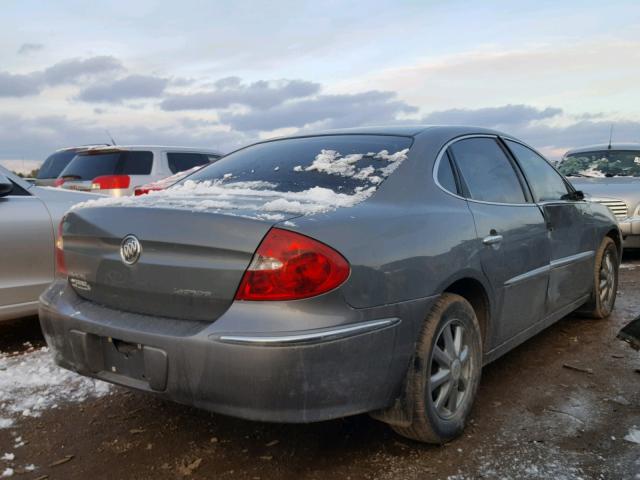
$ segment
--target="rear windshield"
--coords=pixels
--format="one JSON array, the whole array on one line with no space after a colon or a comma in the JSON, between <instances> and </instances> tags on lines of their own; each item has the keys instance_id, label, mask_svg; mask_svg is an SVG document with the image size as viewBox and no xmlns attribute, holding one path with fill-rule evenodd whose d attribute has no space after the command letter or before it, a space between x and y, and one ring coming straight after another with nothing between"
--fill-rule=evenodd
<instances>
[{"instance_id":1,"label":"rear windshield","mask_svg":"<svg viewBox=\"0 0 640 480\"><path fill-rule=\"evenodd\" d=\"M570 154L563 159L558 166L558 170L567 176L590 177L604 177L625 176L640 177L640 151L605 150Z\"/></svg>"},{"instance_id":2,"label":"rear windshield","mask_svg":"<svg viewBox=\"0 0 640 480\"><path fill-rule=\"evenodd\" d=\"M77 180L92 180L98 176L109 175L147 175L151 173L153 158L152 152L146 151L117 151L119 152L84 153L76 156L61 173L60 176Z\"/></svg>"},{"instance_id":3,"label":"rear windshield","mask_svg":"<svg viewBox=\"0 0 640 480\"><path fill-rule=\"evenodd\" d=\"M260 182L272 190L283 192L301 192L316 187L331 189L335 192L350 195L363 189L378 185L386 177L400 164L413 140L408 137L376 135L331 135L279 140L254 145L228 155L188 177L188 181L200 182L207 181L222 181L226 184L231 185L236 182Z\"/></svg>"},{"instance_id":4,"label":"rear windshield","mask_svg":"<svg viewBox=\"0 0 640 480\"><path fill-rule=\"evenodd\" d=\"M55 179L76 155L76 150L65 150L54 153L46 159L41 167L37 176L38 179Z\"/></svg>"}]
</instances>

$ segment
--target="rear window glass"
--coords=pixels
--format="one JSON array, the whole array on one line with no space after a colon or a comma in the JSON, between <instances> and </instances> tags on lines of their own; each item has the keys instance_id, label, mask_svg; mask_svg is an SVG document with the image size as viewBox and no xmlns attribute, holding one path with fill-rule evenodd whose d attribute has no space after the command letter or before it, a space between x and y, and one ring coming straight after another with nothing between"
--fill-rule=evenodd
<instances>
[{"instance_id":1,"label":"rear window glass","mask_svg":"<svg viewBox=\"0 0 640 480\"><path fill-rule=\"evenodd\" d=\"M188 170L196 166L203 165L210 162L208 156L197 153L193 153L169 152L167 155L168 164L171 172L176 173Z\"/></svg>"},{"instance_id":2,"label":"rear window glass","mask_svg":"<svg viewBox=\"0 0 640 480\"><path fill-rule=\"evenodd\" d=\"M76 150L66 150L57 152L51 155L46 159L41 167L37 176L38 179L55 179L76 155Z\"/></svg>"},{"instance_id":3,"label":"rear window glass","mask_svg":"<svg viewBox=\"0 0 640 480\"><path fill-rule=\"evenodd\" d=\"M230 154L190 176L187 180L197 182L218 180L230 184L237 182L260 182L272 190L283 192L301 192L317 187L327 188L339 193L351 195L363 189L378 185L401 163L413 141L408 137L373 135L331 135L280 140L254 145Z\"/></svg>"},{"instance_id":4,"label":"rear window glass","mask_svg":"<svg viewBox=\"0 0 640 480\"><path fill-rule=\"evenodd\" d=\"M144 151L123 151L119 152L106 152L85 154L81 154L75 157L61 173L59 176L79 180L92 180L98 176L123 174L130 175L147 175L151 173L153 161L153 156L152 152Z\"/></svg>"}]
</instances>

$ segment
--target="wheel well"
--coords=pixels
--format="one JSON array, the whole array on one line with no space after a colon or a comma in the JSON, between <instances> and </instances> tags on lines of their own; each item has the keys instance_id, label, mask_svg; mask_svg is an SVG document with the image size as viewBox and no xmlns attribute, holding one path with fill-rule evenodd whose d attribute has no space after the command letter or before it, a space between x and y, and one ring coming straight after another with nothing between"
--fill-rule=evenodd
<instances>
[{"instance_id":1,"label":"wheel well","mask_svg":"<svg viewBox=\"0 0 640 480\"><path fill-rule=\"evenodd\" d=\"M472 305L479 323L482 335L483 343L487 341L487 334L490 316L490 307L487 294L482 284L477 280L470 278L464 278L455 282L445 289L444 292L454 293L463 297Z\"/></svg>"},{"instance_id":2,"label":"wheel well","mask_svg":"<svg viewBox=\"0 0 640 480\"><path fill-rule=\"evenodd\" d=\"M619 232L615 229L612 229L605 235L611 238L614 242L616 246L619 258L621 257L622 249L622 243Z\"/></svg>"}]
</instances>

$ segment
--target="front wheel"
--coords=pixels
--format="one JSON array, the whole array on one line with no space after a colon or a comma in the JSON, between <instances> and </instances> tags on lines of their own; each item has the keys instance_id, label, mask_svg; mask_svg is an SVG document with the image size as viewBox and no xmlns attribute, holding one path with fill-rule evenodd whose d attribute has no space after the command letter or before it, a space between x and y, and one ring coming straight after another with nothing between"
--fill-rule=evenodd
<instances>
[{"instance_id":1,"label":"front wheel","mask_svg":"<svg viewBox=\"0 0 640 480\"><path fill-rule=\"evenodd\" d=\"M482 363L481 333L475 313L471 305L461 296L445 292L440 298L426 319L417 343L414 362L407 375L406 390L408 406L411 411L411 423L407 426L392 426L394 430L401 435L418 441L441 444L458 436L462 433L471 410L480 379Z\"/></svg>"},{"instance_id":2,"label":"front wheel","mask_svg":"<svg viewBox=\"0 0 640 480\"><path fill-rule=\"evenodd\" d=\"M596 253L594 268L593 290L591 298L588 303L580 309L580 312L592 318L605 318L610 315L614 307L617 294L619 261L617 248L613 240L609 237L605 237Z\"/></svg>"}]
</instances>

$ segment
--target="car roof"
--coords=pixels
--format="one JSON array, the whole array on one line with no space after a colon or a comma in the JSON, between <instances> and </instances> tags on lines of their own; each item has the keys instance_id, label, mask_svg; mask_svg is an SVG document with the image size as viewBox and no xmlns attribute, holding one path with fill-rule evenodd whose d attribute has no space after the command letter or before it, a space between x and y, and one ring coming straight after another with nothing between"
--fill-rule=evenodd
<instances>
[{"instance_id":1,"label":"car roof","mask_svg":"<svg viewBox=\"0 0 640 480\"><path fill-rule=\"evenodd\" d=\"M86 149L90 148L101 147L105 147L110 146L109 144L101 143L97 143L95 144L89 144L73 146L65 147L57 149L54 153L69 151L77 151Z\"/></svg>"},{"instance_id":2,"label":"car roof","mask_svg":"<svg viewBox=\"0 0 640 480\"><path fill-rule=\"evenodd\" d=\"M618 150L629 151L627 150L636 151L640 151L640 143L612 143L611 145L607 144L599 144L575 148L569 150L565 153L565 157L570 154L581 153L596 151L603 151L610 150L614 151Z\"/></svg>"},{"instance_id":3,"label":"car roof","mask_svg":"<svg viewBox=\"0 0 640 480\"><path fill-rule=\"evenodd\" d=\"M335 129L316 131L312 131L298 134L267 139L266 141L278 140L288 138L298 138L327 135L386 135L409 136L413 137L426 132L439 134L450 133L457 136L466 134L483 133L511 137L495 130L482 127L450 125L391 125L389 126L373 126Z\"/></svg>"},{"instance_id":4,"label":"car roof","mask_svg":"<svg viewBox=\"0 0 640 480\"><path fill-rule=\"evenodd\" d=\"M89 153L103 151L122 151L145 150L169 150L179 152L187 152L223 155L221 151L213 149L207 148L176 146L150 145L102 145L100 146L95 146L84 148L82 153Z\"/></svg>"}]
</instances>

